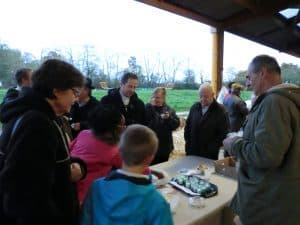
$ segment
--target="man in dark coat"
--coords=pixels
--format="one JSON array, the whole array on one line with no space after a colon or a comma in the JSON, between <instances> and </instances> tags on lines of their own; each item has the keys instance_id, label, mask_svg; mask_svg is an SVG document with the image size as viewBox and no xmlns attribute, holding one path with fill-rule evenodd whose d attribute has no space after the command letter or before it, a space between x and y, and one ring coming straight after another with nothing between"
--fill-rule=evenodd
<instances>
[{"instance_id":1,"label":"man in dark coat","mask_svg":"<svg viewBox=\"0 0 300 225\"><path fill-rule=\"evenodd\" d=\"M108 94L101 99L101 103L105 104L109 104L115 106L124 116L126 121L126 125L135 124L145 124L145 108L144 104L142 100L138 98L138 95L134 92L138 84L138 78L136 74L131 73L127 72L122 76L120 88L109 90Z\"/></svg>"},{"instance_id":2,"label":"man in dark coat","mask_svg":"<svg viewBox=\"0 0 300 225\"><path fill-rule=\"evenodd\" d=\"M212 88L209 84L205 83L200 86L199 91L200 98L200 102L195 103L191 108L187 119L185 128L184 133L185 143L185 150L187 155L196 155L216 160L218 157L219 148L222 146L222 141L226 136L228 132L228 118L225 110L222 105L216 102L213 96L214 94Z\"/></svg>"},{"instance_id":3,"label":"man in dark coat","mask_svg":"<svg viewBox=\"0 0 300 225\"><path fill-rule=\"evenodd\" d=\"M33 85L32 89L26 89L20 93L19 97L3 105L0 112L0 117L3 124L3 132L0 137L1 159L4 165L0 170L0 217L1 225L52 225L56 224L73 225L78 224L78 214L79 210L75 187L72 182L81 179L83 162L78 159L77 162L71 163L67 140L64 132L61 128L60 116L68 112L79 93L79 89L83 83L83 75L71 65L63 61L54 59L45 61L32 77ZM15 122L19 121L15 130L10 137Z\"/></svg>"},{"instance_id":4,"label":"man in dark coat","mask_svg":"<svg viewBox=\"0 0 300 225\"><path fill-rule=\"evenodd\" d=\"M89 128L88 121L88 116L91 111L96 107L99 102L96 98L92 96L92 91L94 87L90 78L86 78L84 85L78 97L78 101L72 106L70 114L70 119L72 130L73 139L74 138L76 138L80 131L84 130Z\"/></svg>"},{"instance_id":5,"label":"man in dark coat","mask_svg":"<svg viewBox=\"0 0 300 225\"><path fill-rule=\"evenodd\" d=\"M241 99L240 94L242 87L239 83L233 83L231 88L231 92L224 100L223 104L228 113L230 124L230 131L232 132L236 132L240 130L244 122L249 111L248 110L246 103Z\"/></svg>"},{"instance_id":6,"label":"man in dark coat","mask_svg":"<svg viewBox=\"0 0 300 225\"><path fill-rule=\"evenodd\" d=\"M3 98L3 102L0 104L2 105L6 102L14 99L17 98L20 92L23 88L31 87L32 81L31 82L32 72L33 72L32 69L26 68L20 68L22 69L18 69L15 74L15 79L17 83L17 87L11 88L9 88L7 92Z\"/></svg>"}]
</instances>

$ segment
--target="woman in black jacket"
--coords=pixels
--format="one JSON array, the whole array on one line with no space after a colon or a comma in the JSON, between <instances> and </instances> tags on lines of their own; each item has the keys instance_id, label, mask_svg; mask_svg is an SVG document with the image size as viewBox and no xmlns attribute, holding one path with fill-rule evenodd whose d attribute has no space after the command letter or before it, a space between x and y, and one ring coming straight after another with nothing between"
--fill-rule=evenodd
<instances>
[{"instance_id":1,"label":"woman in black jacket","mask_svg":"<svg viewBox=\"0 0 300 225\"><path fill-rule=\"evenodd\" d=\"M72 182L82 177L82 163L79 159L72 164L69 154L68 144L65 133L61 128L60 116L69 112L80 91L83 81L83 76L75 67L63 61L51 59L44 62L32 77L33 87L20 93L19 97L1 106L0 116L3 127L3 135L8 135L16 120L20 118L18 125L10 139L8 146L3 146L4 142L0 142L1 150L5 152L5 163L0 173L0 220L2 225L52 225L56 224L73 225L78 224L78 204L75 187ZM2 141L5 136L1 136Z\"/></svg>"},{"instance_id":2,"label":"woman in black jacket","mask_svg":"<svg viewBox=\"0 0 300 225\"><path fill-rule=\"evenodd\" d=\"M166 104L166 89L162 87L157 87L153 92L150 103L146 103L146 125L153 130L156 134L159 140L159 146L157 152L153 161L151 165L168 161L170 154L174 147L172 135L172 131L178 128L180 121L176 114L176 112Z\"/></svg>"}]
</instances>

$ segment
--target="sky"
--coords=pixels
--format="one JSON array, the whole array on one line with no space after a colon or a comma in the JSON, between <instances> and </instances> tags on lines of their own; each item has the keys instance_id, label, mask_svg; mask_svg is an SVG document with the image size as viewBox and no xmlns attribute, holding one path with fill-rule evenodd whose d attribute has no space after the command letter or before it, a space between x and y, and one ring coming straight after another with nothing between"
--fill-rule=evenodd
<instances>
[{"instance_id":1,"label":"sky","mask_svg":"<svg viewBox=\"0 0 300 225\"><path fill-rule=\"evenodd\" d=\"M200 23L132 0L25 0L0 0L1 7L0 22L0 40L13 48L17 48L24 52L29 52L39 57L43 49L66 48L80 49L84 45L95 46L96 52L103 55L112 52L118 53L121 58L121 67L127 67L127 59L131 56L136 56L137 64L141 64L145 55L152 57L170 58L174 57L183 64L187 64L196 71L202 71L207 75L211 74L212 58L212 35L209 26ZM228 68L233 68L237 71L246 69L249 62L256 54L270 54L277 58L280 64L284 62L300 65L300 58L293 57L225 32L224 41L224 69L225 79Z\"/></svg>"}]
</instances>

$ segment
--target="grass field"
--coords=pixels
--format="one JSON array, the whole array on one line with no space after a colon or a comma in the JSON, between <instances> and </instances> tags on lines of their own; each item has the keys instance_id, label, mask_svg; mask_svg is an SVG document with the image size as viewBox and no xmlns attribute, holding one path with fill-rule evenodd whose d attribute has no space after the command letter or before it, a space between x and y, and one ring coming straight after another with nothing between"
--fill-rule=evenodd
<instances>
[{"instance_id":1,"label":"grass field","mask_svg":"<svg viewBox=\"0 0 300 225\"><path fill-rule=\"evenodd\" d=\"M172 90L167 90L167 103L178 112L181 112L188 111L192 104L199 100L198 94L198 90L176 90L170 89ZM137 93L140 98L145 102L149 102L150 97L153 89L137 89ZM93 96L94 96L98 99L107 94L107 90L94 90L93 92ZM247 100L251 98L251 96L252 92L248 91L244 91L241 95L244 100ZM0 102L2 102L3 97L5 94L7 90L5 89L0 89Z\"/></svg>"}]
</instances>

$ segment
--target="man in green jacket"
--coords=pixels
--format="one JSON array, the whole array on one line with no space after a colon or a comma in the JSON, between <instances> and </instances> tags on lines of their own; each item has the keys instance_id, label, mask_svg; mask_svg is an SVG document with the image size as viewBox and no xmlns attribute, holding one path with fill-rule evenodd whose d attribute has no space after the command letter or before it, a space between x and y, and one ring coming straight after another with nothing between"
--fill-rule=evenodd
<instances>
[{"instance_id":1,"label":"man in green jacket","mask_svg":"<svg viewBox=\"0 0 300 225\"><path fill-rule=\"evenodd\" d=\"M248 116L244 130L243 137L228 137L223 142L225 150L236 158L238 167L238 189L231 205L243 225L292 225L299 224L300 218L300 208L298 205L300 201L300 88L295 85L289 84L282 84L280 68L275 58L265 55L259 55L254 58L249 65L247 78L249 81L257 98Z\"/></svg>"}]
</instances>

